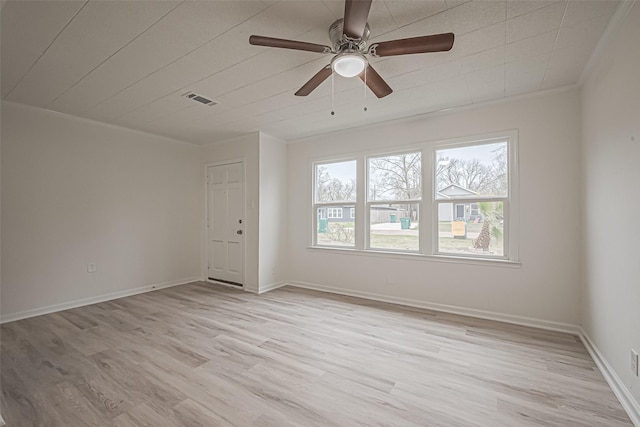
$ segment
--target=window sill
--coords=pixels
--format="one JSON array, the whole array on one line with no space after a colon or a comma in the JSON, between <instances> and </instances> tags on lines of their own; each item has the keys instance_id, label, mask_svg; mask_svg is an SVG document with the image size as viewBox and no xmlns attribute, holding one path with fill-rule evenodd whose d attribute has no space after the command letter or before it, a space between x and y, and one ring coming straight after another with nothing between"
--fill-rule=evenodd
<instances>
[{"instance_id":1,"label":"window sill","mask_svg":"<svg viewBox=\"0 0 640 427\"><path fill-rule=\"evenodd\" d=\"M511 268L520 268L522 262L518 261L499 259L489 259L444 255L428 255L419 253L401 252L378 250L363 250L351 248L328 247L322 246L308 246L307 250L345 255L362 256L368 256L385 258L411 260L450 263L498 267Z\"/></svg>"}]
</instances>

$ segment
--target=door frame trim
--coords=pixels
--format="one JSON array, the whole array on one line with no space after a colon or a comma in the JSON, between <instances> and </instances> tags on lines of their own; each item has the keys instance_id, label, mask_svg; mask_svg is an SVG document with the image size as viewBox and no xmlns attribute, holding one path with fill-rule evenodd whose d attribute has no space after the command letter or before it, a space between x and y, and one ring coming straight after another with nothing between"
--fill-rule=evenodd
<instances>
[{"instance_id":1,"label":"door frame trim","mask_svg":"<svg viewBox=\"0 0 640 427\"><path fill-rule=\"evenodd\" d=\"M219 282L209 279L208 271L209 261L209 251L207 223L208 219L208 184L207 171L209 167L221 166L240 163L243 170L243 191L244 197L242 211L246 229L247 217L246 219L247 190L246 157L240 157L224 160L204 163L203 175L204 187L204 200L203 219L202 224L204 240L204 248L203 252L201 273L204 282L210 283L221 284ZM245 290L245 286L247 274L246 261L247 255L246 232L243 247L243 283L240 289ZM238 289L237 285L232 287Z\"/></svg>"}]
</instances>

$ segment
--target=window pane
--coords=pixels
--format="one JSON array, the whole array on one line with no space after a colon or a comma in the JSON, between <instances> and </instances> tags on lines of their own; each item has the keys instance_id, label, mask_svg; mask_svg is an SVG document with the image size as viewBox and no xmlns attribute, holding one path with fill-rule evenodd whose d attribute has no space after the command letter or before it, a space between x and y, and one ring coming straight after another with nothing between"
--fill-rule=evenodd
<instances>
[{"instance_id":1,"label":"window pane","mask_svg":"<svg viewBox=\"0 0 640 427\"><path fill-rule=\"evenodd\" d=\"M379 204L370 206L370 247L378 249L402 250L419 251L419 221L418 204Z\"/></svg>"},{"instance_id":2,"label":"window pane","mask_svg":"<svg viewBox=\"0 0 640 427\"><path fill-rule=\"evenodd\" d=\"M317 208L317 216L316 245L333 246L354 247L355 242L354 223L354 219L350 218L350 211L355 208L350 204L345 206L323 206Z\"/></svg>"},{"instance_id":3,"label":"window pane","mask_svg":"<svg viewBox=\"0 0 640 427\"><path fill-rule=\"evenodd\" d=\"M316 165L316 179L315 198L317 202L352 201L356 201L356 160L351 161Z\"/></svg>"},{"instance_id":4,"label":"window pane","mask_svg":"<svg viewBox=\"0 0 640 427\"><path fill-rule=\"evenodd\" d=\"M473 197L506 197L508 185L508 151L507 141L497 143L485 144L446 149L436 150L436 199Z\"/></svg>"},{"instance_id":5,"label":"window pane","mask_svg":"<svg viewBox=\"0 0 640 427\"><path fill-rule=\"evenodd\" d=\"M504 229L503 208L503 202L496 202L485 201L477 203L438 202L438 253L463 254L478 256L504 256L504 240L503 233ZM475 213L473 205L476 205L477 213Z\"/></svg>"},{"instance_id":6,"label":"window pane","mask_svg":"<svg viewBox=\"0 0 640 427\"><path fill-rule=\"evenodd\" d=\"M374 201L395 200L420 199L422 194L421 187L421 152L415 152L375 158L370 158L368 164L369 180L368 199Z\"/></svg>"}]
</instances>

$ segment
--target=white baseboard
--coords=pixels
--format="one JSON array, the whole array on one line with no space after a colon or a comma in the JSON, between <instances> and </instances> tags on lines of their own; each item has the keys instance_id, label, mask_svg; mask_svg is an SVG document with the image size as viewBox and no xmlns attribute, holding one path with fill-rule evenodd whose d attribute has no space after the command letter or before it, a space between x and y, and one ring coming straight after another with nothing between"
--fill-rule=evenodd
<instances>
[{"instance_id":1,"label":"white baseboard","mask_svg":"<svg viewBox=\"0 0 640 427\"><path fill-rule=\"evenodd\" d=\"M261 294L274 290L287 285L290 283L283 281L279 281L281 282L277 282L269 284L264 286L260 286L260 288L258 293Z\"/></svg>"},{"instance_id":2,"label":"white baseboard","mask_svg":"<svg viewBox=\"0 0 640 427\"><path fill-rule=\"evenodd\" d=\"M191 277L173 281L153 284L131 289L114 292L77 300L14 313L0 315L0 324L65 310L107 301L120 298L157 290L189 283L193 282L200 281L202 277Z\"/></svg>"},{"instance_id":3,"label":"white baseboard","mask_svg":"<svg viewBox=\"0 0 640 427\"><path fill-rule=\"evenodd\" d=\"M640 405L631 394L602 353L598 349L584 329L580 328L580 337L590 355L594 361L612 390L636 427L640 427Z\"/></svg>"},{"instance_id":4,"label":"white baseboard","mask_svg":"<svg viewBox=\"0 0 640 427\"><path fill-rule=\"evenodd\" d=\"M580 327L572 324L500 313L448 305L378 294L367 292L350 290L305 282L291 281L285 283L291 286L308 289L356 297L383 302L385 302L436 311L496 321L547 330L568 333L575 335L580 335Z\"/></svg>"}]
</instances>

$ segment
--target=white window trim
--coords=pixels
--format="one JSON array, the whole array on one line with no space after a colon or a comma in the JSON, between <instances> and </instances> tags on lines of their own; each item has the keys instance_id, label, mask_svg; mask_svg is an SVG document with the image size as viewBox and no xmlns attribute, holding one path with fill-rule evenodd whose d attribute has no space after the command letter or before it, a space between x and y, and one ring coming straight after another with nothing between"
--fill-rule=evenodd
<instances>
[{"instance_id":1,"label":"white window trim","mask_svg":"<svg viewBox=\"0 0 640 427\"><path fill-rule=\"evenodd\" d=\"M326 208L327 212L327 219L343 219L343 211L344 207L340 206L341 207L330 207ZM339 213L336 216L335 213Z\"/></svg>"},{"instance_id":2,"label":"white window trim","mask_svg":"<svg viewBox=\"0 0 640 427\"><path fill-rule=\"evenodd\" d=\"M364 235L364 247L366 251L384 253L417 254L424 254L424 249L422 235L425 234L420 228L418 231L418 250L414 251L408 250L397 250L386 248L371 247L371 207L375 205L394 204L418 204L419 221L422 222L422 213L424 210L423 202L424 198L424 150L421 143L419 147L407 148L391 151L386 151L382 153L369 154L364 156L365 182L364 189L366 196L365 210ZM369 168L370 160L380 158L413 153L419 153L421 160L422 190L420 199L402 199L374 200L370 199L369 186Z\"/></svg>"},{"instance_id":3,"label":"white window trim","mask_svg":"<svg viewBox=\"0 0 640 427\"><path fill-rule=\"evenodd\" d=\"M317 214L312 214L312 223L309 229L310 235L311 247L321 249L331 249L352 250L357 249L358 231L356 226L354 241L354 246L329 245L319 244L317 241L317 232L319 225L319 215L317 215L318 208L325 207L325 215L323 219L329 219L326 207L356 207L359 199L362 185L360 185L360 175L361 160L356 156L351 156L345 157L341 156L314 160L310 162L311 184L311 199L312 211ZM316 199L317 174L316 173L317 167L326 164L340 163L356 161L356 201L335 201L321 202Z\"/></svg>"},{"instance_id":4,"label":"white window trim","mask_svg":"<svg viewBox=\"0 0 640 427\"><path fill-rule=\"evenodd\" d=\"M434 166L436 161L436 152L443 149L460 148L500 142L507 142L508 152L508 180L507 195L503 197L466 197L443 199L437 199L435 192L435 180L436 168L432 167L430 173L432 181L432 210L432 228L433 232L431 245L432 251L431 255L448 257L480 259L489 259L519 262L517 239L517 233L518 227L517 214L519 186L517 163L518 159L517 150L517 131L511 131L481 138L468 137L436 144L432 148L431 159ZM502 201L504 213L503 238L503 255L485 255L479 256L472 254L452 253L439 251L438 228L438 207L440 203L467 203L476 203L482 201Z\"/></svg>"},{"instance_id":5,"label":"white window trim","mask_svg":"<svg viewBox=\"0 0 640 427\"><path fill-rule=\"evenodd\" d=\"M367 150L337 156L312 159L308 163L312 178L311 205L314 213L318 207L330 205L354 206L356 214L355 221L355 241L353 247L318 245L316 241L318 222L317 215L311 215L312 224L308 229L311 234L308 249L362 256L377 256L413 260L422 260L442 262L519 268L521 264L519 256L519 213L519 181L518 130L504 131L443 140L427 141L374 152ZM438 149L468 146L507 140L509 145L508 156L509 178L508 197L510 201L509 206L505 206L505 231L508 229L508 237L505 233L505 257L495 258L494 257L457 254L437 254L435 252L438 226L420 227L419 238L419 252L397 251L373 248L369 248L368 235L369 209L365 209L368 203L368 159L410 152L421 151L422 167L422 199L419 203L420 224L434 224L437 220L437 206L434 189L435 171L435 153ZM316 165L344 162L356 160L356 174L357 196L355 202L315 202L316 177ZM392 203L395 201L376 201L372 204ZM484 201L490 198L480 198ZM431 207L426 205L431 202Z\"/></svg>"}]
</instances>

